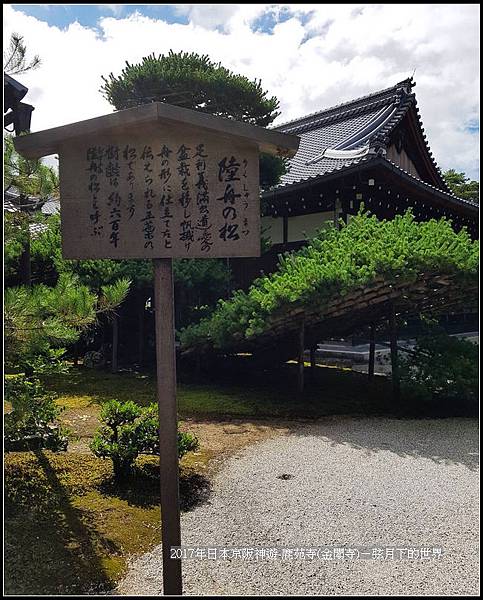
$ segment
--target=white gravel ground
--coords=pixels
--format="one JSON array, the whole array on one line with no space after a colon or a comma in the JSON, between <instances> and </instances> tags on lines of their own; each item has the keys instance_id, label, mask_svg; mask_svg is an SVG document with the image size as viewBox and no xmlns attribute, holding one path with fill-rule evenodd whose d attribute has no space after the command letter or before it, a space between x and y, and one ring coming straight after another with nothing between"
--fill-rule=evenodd
<instances>
[{"instance_id":1,"label":"white gravel ground","mask_svg":"<svg viewBox=\"0 0 483 600\"><path fill-rule=\"evenodd\" d=\"M291 433L250 446L236 457L229 459L214 481L213 493L208 503L182 515L182 545L194 547L346 547L443 548L443 558L427 560L261 560L183 560L184 594L194 595L477 595L479 590L478 439L477 421L468 419L411 420L335 417L294 428ZM158 595L162 593L162 570L161 551L159 547L133 561L126 577L119 585L117 593L133 595ZM279 480L281 474L294 476Z\"/></svg>"}]
</instances>

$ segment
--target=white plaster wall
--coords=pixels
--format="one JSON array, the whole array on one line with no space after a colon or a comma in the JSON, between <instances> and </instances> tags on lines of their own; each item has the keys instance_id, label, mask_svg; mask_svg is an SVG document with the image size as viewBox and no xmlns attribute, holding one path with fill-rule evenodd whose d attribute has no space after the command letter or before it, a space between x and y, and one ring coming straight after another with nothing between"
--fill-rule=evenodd
<instances>
[{"instance_id":1,"label":"white plaster wall","mask_svg":"<svg viewBox=\"0 0 483 600\"><path fill-rule=\"evenodd\" d=\"M333 222L334 216L333 211L326 211L328 212L323 212L297 216L288 218L288 242L299 241L314 237L318 229L320 229L326 222Z\"/></svg>"},{"instance_id":2,"label":"white plaster wall","mask_svg":"<svg viewBox=\"0 0 483 600\"><path fill-rule=\"evenodd\" d=\"M262 233L263 237L269 237L271 241L271 244L277 244L283 242L283 217L271 217L267 216L261 218L261 225Z\"/></svg>"}]
</instances>

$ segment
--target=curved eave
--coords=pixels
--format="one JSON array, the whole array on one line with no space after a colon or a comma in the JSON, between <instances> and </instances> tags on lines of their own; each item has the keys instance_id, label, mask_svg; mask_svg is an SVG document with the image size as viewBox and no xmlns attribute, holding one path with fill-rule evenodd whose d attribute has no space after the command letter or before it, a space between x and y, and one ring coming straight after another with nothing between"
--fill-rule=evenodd
<instances>
[{"instance_id":1,"label":"curved eave","mask_svg":"<svg viewBox=\"0 0 483 600\"><path fill-rule=\"evenodd\" d=\"M451 190L444 179L443 175L434 158L425 134L416 100L415 93L407 95L402 101L398 110L390 121L382 128L377 133L371 141L372 147L378 142L387 148L390 142L390 136L407 114L408 119L408 123L422 160L430 179L434 184L435 189L443 190L452 196Z\"/></svg>"},{"instance_id":2,"label":"curved eave","mask_svg":"<svg viewBox=\"0 0 483 600\"><path fill-rule=\"evenodd\" d=\"M425 182L406 171L388 159L384 158L380 158L378 162L382 166L388 168L399 175L404 179L409 181L422 189L424 189L439 197L439 198L457 206L463 207L473 212L475 217L478 217L479 211L479 205L473 202L458 197L452 193L443 190Z\"/></svg>"},{"instance_id":3,"label":"curved eave","mask_svg":"<svg viewBox=\"0 0 483 600\"><path fill-rule=\"evenodd\" d=\"M431 177L438 188L446 191L451 194L451 190L444 179L443 175L434 157L428 142L417 105L416 100L414 103L414 111L409 111L408 118L409 124L417 144L419 152L424 162L426 168Z\"/></svg>"},{"instance_id":4,"label":"curved eave","mask_svg":"<svg viewBox=\"0 0 483 600\"><path fill-rule=\"evenodd\" d=\"M355 160L353 158L350 163L338 167L334 167L331 171L327 171L322 174L313 176L284 184L270 190L265 191L261 195L262 199L273 198L274 195L283 195L317 183L320 181L329 181L336 178L342 173L347 174L353 171L357 171L362 164L373 165L377 156L370 154Z\"/></svg>"},{"instance_id":5,"label":"curved eave","mask_svg":"<svg viewBox=\"0 0 483 600\"><path fill-rule=\"evenodd\" d=\"M453 194L440 189L412 175L388 159L378 156L371 155L361 158L356 162L336 168L329 172L290 183L262 193L261 197L264 199L272 199L276 196L281 196L296 192L318 184L328 182L338 178L341 174L346 175L369 168L378 167L382 167L396 174L409 183L451 205L459 207L471 212L473 218L478 218L479 210L479 205L470 201L460 198Z\"/></svg>"}]
</instances>

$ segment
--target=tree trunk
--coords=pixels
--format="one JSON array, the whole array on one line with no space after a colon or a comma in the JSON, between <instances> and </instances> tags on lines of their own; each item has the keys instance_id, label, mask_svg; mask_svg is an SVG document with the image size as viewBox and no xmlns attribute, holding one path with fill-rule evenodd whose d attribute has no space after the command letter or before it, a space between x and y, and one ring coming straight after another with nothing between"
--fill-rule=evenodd
<instances>
[{"instance_id":1,"label":"tree trunk","mask_svg":"<svg viewBox=\"0 0 483 600\"><path fill-rule=\"evenodd\" d=\"M31 284L31 265L30 242L30 231L28 231L27 238L24 248L20 257L20 277L21 285L30 286Z\"/></svg>"}]
</instances>

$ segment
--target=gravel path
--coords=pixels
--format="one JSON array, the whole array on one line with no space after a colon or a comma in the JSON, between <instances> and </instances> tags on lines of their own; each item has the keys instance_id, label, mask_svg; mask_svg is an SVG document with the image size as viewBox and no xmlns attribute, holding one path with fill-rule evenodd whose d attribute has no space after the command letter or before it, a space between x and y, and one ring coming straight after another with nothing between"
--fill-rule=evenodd
<instances>
[{"instance_id":1,"label":"gravel path","mask_svg":"<svg viewBox=\"0 0 483 600\"><path fill-rule=\"evenodd\" d=\"M418 548L425 546L443 548L443 558L427 560L261 560L183 560L184 593L188 595L303 595L439 595L477 595L479 588L478 572L479 552L478 521L478 422L468 419L410 420L334 417L294 429L290 433L248 447L237 456L228 460L214 481L213 493L208 503L182 515L182 542L184 546L269 547L371 547ZM117 593L133 595L159 595L162 591L161 551L159 547L133 561L126 577L119 585Z\"/></svg>"}]
</instances>

